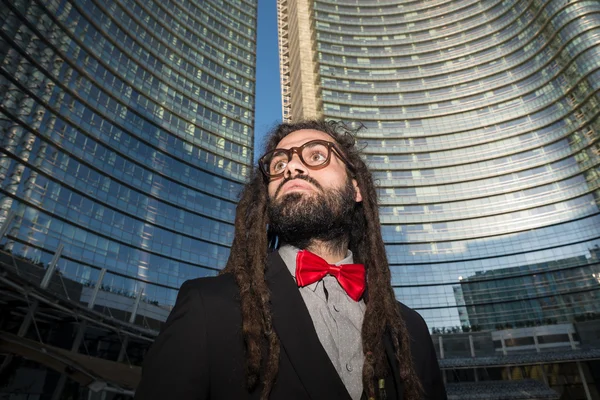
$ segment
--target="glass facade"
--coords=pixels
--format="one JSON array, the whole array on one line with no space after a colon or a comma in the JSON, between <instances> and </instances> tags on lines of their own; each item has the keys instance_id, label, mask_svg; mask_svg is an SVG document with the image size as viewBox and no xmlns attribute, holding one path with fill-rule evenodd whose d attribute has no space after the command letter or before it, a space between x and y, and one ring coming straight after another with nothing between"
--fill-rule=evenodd
<instances>
[{"instance_id":1,"label":"glass facade","mask_svg":"<svg viewBox=\"0 0 600 400\"><path fill-rule=\"evenodd\" d=\"M597 253L600 242L600 3L596 1L515 1L392 1L316 0L303 10L303 0L279 0L280 53L284 118L288 120L316 117L362 123L368 128L360 132L359 140L365 143L366 158L380 186L381 220L397 298L421 313L431 328L463 326L494 330L497 326L524 326L541 321L568 322L581 315L600 314L600 264ZM316 74L305 76L294 48L299 41L312 49ZM320 99L315 110L303 106L305 89L316 85ZM303 17L312 22L310 35L297 28Z\"/></svg>"},{"instance_id":2,"label":"glass facade","mask_svg":"<svg viewBox=\"0 0 600 400\"><path fill-rule=\"evenodd\" d=\"M0 225L10 223L0 242L0 247L11 254L47 266L60 245L64 246L57 268L65 278L85 284L97 282L101 267L107 268L102 290L128 295L143 292L145 302L171 309L182 281L192 278L213 275L225 265L232 239L237 196L250 171L253 160L257 1L252 0L162 1L119 0L16 0L3 2L0 13Z\"/></svg>"}]
</instances>

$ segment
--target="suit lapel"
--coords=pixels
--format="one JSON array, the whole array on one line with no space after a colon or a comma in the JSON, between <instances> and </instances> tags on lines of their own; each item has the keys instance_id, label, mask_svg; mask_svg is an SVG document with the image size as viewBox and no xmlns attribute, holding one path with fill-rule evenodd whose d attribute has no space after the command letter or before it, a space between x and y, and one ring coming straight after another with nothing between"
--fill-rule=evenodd
<instances>
[{"instance_id":1,"label":"suit lapel","mask_svg":"<svg viewBox=\"0 0 600 400\"><path fill-rule=\"evenodd\" d=\"M345 387L319 340L309 313L294 281L285 264L277 252L273 252L268 256L266 278L271 294L271 307L274 328L278 335L282 348L282 352L286 353L295 371L311 399L334 399L351 400Z\"/></svg>"}]
</instances>

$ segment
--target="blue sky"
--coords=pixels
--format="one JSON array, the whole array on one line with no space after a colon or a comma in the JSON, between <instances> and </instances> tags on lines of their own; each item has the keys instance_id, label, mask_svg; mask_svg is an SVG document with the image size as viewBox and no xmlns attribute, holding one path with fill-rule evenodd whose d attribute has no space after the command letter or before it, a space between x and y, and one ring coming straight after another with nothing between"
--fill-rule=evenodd
<instances>
[{"instance_id":1,"label":"blue sky","mask_svg":"<svg viewBox=\"0 0 600 400\"><path fill-rule=\"evenodd\" d=\"M281 122L281 99L278 52L276 0L259 0L258 8L257 57L256 88L255 133L255 160L261 155L263 137L270 128L277 123Z\"/></svg>"}]
</instances>

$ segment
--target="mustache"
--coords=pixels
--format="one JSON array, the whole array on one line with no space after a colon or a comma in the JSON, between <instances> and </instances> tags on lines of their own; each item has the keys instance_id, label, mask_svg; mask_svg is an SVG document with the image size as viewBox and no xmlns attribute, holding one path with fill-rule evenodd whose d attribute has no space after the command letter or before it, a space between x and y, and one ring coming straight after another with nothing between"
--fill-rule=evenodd
<instances>
[{"instance_id":1,"label":"mustache","mask_svg":"<svg viewBox=\"0 0 600 400\"><path fill-rule=\"evenodd\" d=\"M284 179L277 188L273 197L276 198L278 195L283 186L288 182L295 179L300 179L312 184L313 185L320 191L322 192L323 190L322 186L313 178L307 175L297 175L296 177L292 178L284 178Z\"/></svg>"}]
</instances>

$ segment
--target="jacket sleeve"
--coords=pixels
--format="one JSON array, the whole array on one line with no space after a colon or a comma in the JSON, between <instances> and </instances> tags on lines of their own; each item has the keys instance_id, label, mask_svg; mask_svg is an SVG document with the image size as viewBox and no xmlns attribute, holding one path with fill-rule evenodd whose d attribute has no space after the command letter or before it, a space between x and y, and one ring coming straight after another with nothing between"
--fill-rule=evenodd
<instances>
[{"instance_id":1,"label":"jacket sleeve","mask_svg":"<svg viewBox=\"0 0 600 400\"><path fill-rule=\"evenodd\" d=\"M134 400L161 400L165 399L194 400L209 399L209 369L207 357L206 322L205 312L200 292L190 280L182 285L177 298L176 303L159 335L144 358L142 370L142 377L135 394Z\"/></svg>"}]
</instances>

